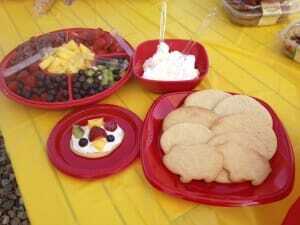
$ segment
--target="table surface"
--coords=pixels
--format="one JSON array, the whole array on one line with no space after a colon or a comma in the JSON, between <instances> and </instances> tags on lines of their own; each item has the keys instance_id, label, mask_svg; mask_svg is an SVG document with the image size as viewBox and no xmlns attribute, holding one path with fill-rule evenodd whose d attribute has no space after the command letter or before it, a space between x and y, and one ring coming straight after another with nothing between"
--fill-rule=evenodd
<instances>
[{"instance_id":1,"label":"table surface","mask_svg":"<svg viewBox=\"0 0 300 225\"><path fill-rule=\"evenodd\" d=\"M157 191L145 180L139 159L124 171L108 178L92 181L84 181L66 176L55 169L48 160L46 153L46 141L51 130L59 119L70 111L51 111L35 109L19 105L0 95L0 127L4 136L8 152L11 159L32 225L92 225L96 224L109 225L191 225L195 224L216 225L280 225L289 207L300 194L300 189L296 187L300 185L300 100L299 96L300 84L299 65L282 55L277 35L289 22L269 27L244 28L231 24L222 9L221 0L186 0L170 0L169 4L166 36L170 38L194 38L202 42L207 48L211 64L208 77L196 89L215 88L227 91L243 93L261 98L269 103L279 115L287 129L294 147L296 160L296 175L295 188L288 198L275 203L256 207L228 208L216 207L192 203L178 199ZM72 27L101 27L109 30L107 21L135 46L144 40L157 38L159 33L160 0L77 0L72 7L65 6L62 0L58 0L48 15L37 17L32 13L32 0L1 0L0 5L0 53L1 57L31 36L57 29ZM130 109L143 118L151 104L157 96L141 88L136 81L130 80L123 88L103 102L122 106ZM218 7L219 14L210 23L209 28L194 34L202 20L214 7Z\"/></svg>"}]
</instances>

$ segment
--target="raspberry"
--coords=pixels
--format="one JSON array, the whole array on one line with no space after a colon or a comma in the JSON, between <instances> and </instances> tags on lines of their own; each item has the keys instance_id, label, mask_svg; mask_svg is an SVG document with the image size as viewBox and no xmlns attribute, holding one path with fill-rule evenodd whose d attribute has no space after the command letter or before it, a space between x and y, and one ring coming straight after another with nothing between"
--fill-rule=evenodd
<instances>
[{"instance_id":1,"label":"raspberry","mask_svg":"<svg viewBox=\"0 0 300 225\"><path fill-rule=\"evenodd\" d=\"M26 86L30 87L34 87L36 83L36 80L34 76L28 76L25 80L24 82Z\"/></svg>"},{"instance_id":2,"label":"raspberry","mask_svg":"<svg viewBox=\"0 0 300 225\"><path fill-rule=\"evenodd\" d=\"M22 71L18 74L17 79L23 81L25 84L27 76L29 75L27 71L25 70Z\"/></svg>"},{"instance_id":3,"label":"raspberry","mask_svg":"<svg viewBox=\"0 0 300 225\"><path fill-rule=\"evenodd\" d=\"M90 131L89 135L89 139L91 142L99 138L104 138L106 137L106 133L104 129L97 127L93 127Z\"/></svg>"},{"instance_id":4,"label":"raspberry","mask_svg":"<svg viewBox=\"0 0 300 225\"><path fill-rule=\"evenodd\" d=\"M112 132L116 130L117 128L117 123L114 121L113 120L105 122L104 127L105 129Z\"/></svg>"},{"instance_id":5,"label":"raspberry","mask_svg":"<svg viewBox=\"0 0 300 225\"><path fill-rule=\"evenodd\" d=\"M47 93L43 93L41 96L41 99L45 101L47 101L48 95Z\"/></svg>"},{"instance_id":6,"label":"raspberry","mask_svg":"<svg viewBox=\"0 0 300 225\"><path fill-rule=\"evenodd\" d=\"M34 73L38 71L40 70L38 69L40 69L38 64L34 64L30 65L28 69L30 73Z\"/></svg>"},{"instance_id":7,"label":"raspberry","mask_svg":"<svg viewBox=\"0 0 300 225\"><path fill-rule=\"evenodd\" d=\"M18 91L17 90L17 82L16 81L12 81L8 83L8 88L14 92Z\"/></svg>"}]
</instances>

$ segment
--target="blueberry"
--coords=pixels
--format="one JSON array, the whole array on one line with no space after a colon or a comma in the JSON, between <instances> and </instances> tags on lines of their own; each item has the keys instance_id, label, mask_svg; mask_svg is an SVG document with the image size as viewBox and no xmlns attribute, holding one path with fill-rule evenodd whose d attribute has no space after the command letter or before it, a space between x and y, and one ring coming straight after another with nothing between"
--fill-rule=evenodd
<instances>
[{"instance_id":1,"label":"blueberry","mask_svg":"<svg viewBox=\"0 0 300 225\"><path fill-rule=\"evenodd\" d=\"M81 138L79 141L79 145L80 147L84 147L88 145L88 139L84 138Z\"/></svg>"},{"instance_id":2,"label":"blueberry","mask_svg":"<svg viewBox=\"0 0 300 225\"><path fill-rule=\"evenodd\" d=\"M85 74L84 70L79 70L78 74L81 75L85 76Z\"/></svg>"},{"instance_id":3,"label":"blueberry","mask_svg":"<svg viewBox=\"0 0 300 225\"><path fill-rule=\"evenodd\" d=\"M86 79L84 75L80 75L78 80L80 81L78 82L84 82Z\"/></svg>"},{"instance_id":4,"label":"blueberry","mask_svg":"<svg viewBox=\"0 0 300 225\"><path fill-rule=\"evenodd\" d=\"M49 94L48 93L47 100L48 102L52 102L56 99L55 98L53 95Z\"/></svg>"},{"instance_id":5,"label":"blueberry","mask_svg":"<svg viewBox=\"0 0 300 225\"><path fill-rule=\"evenodd\" d=\"M108 135L106 138L108 142L113 142L115 139L116 138L112 135Z\"/></svg>"},{"instance_id":6,"label":"blueberry","mask_svg":"<svg viewBox=\"0 0 300 225\"><path fill-rule=\"evenodd\" d=\"M79 88L80 88L81 85L80 82L75 82L74 87Z\"/></svg>"}]
</instances>

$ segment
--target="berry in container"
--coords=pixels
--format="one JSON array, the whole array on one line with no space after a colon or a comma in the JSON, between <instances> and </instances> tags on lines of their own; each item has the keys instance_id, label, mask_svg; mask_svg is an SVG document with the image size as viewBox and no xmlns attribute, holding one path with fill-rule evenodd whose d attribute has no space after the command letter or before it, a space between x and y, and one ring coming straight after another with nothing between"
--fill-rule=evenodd
<instances>
[{"instance_id":1,"label":"berry in container","mask_svg":"<svg viewBox=\"0 0 300 225\"><path fill-rule=\"evenodd\" d=\"M283 45L283 52L290 58L294 60L299 63L300 63L300 21L298 21L291 24L285 29L280 33L280 39Z\"/></svg>"}]
</instances>

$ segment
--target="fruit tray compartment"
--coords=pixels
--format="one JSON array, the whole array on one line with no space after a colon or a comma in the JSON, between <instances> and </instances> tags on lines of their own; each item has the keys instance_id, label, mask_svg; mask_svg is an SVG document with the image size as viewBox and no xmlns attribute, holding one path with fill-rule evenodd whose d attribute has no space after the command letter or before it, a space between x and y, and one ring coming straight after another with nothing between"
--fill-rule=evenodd
<instances>
[{"instance_id":1,"label":"fruit tray compartment","mask_svg":"<svg viewBox=\"0 0 300 225\"><path fill-rule=\"evenodd\" d=\"M10 89L7 84L3 71L7 68L11 66L12 59L16 56L16 50L19 46L13 50L4 58L0 64L0 89L6 97L20 104L38 108L52 109L53 110L60 109L64 109L90 104L99 101L107 97L117 91L121 87L130 79L131 75L131 59L117 44L113 38L107 31L104 36L108 40L110 36L110 44L114 44L113 48L114 52L106 52L100 51L96 52L96 59L122 58L126 58L129 63L127 68L123 74L121 79L108 88L89 97L84 97L80 99L75 99L72 92L72 75L67 75L68 79L68 101L58 102L59 101L52 102L37 100L28 99L19 95ZM73 39L73 40L83 42L88 45L87 38L83 36L90 32L94 32L98 29L84 28L71 28L69 29L59 30L51 32L36 37L38 38L47 35L56 34L60 32L64 32L66 36L66 42ZM88 46L93 50L98 50L94 47ZM133 49L131 45L125 40L126 43ZM45 70L43 73L49 75ZM83 41L79 39L83 37ZM36 65L39 63L37 61Z\"/></svg>"}]
</instances>

